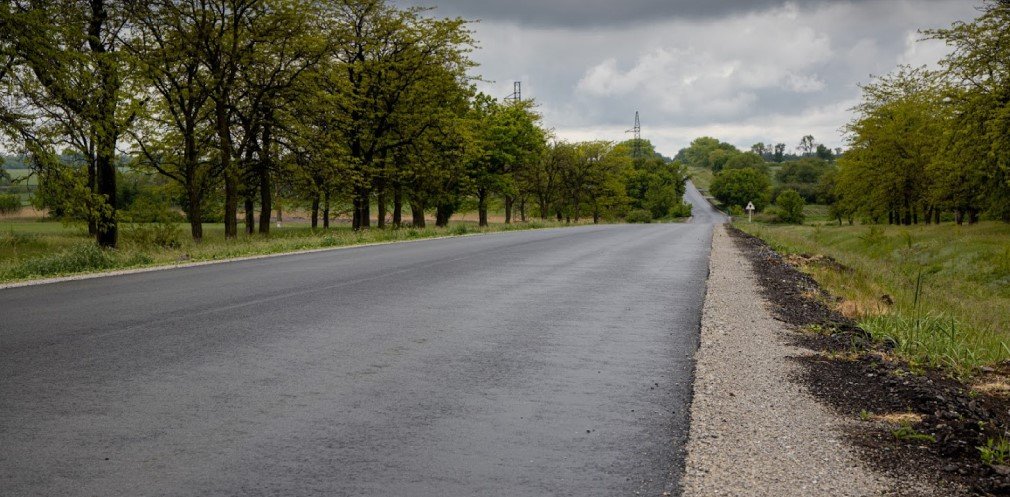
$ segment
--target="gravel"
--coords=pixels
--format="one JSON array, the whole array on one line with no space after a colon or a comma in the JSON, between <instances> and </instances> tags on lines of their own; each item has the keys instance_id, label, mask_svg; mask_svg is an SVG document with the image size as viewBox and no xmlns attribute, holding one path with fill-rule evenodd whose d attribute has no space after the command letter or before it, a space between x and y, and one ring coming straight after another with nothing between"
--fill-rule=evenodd
<instances>
[{"instance_id":1,"label":"gravel","mask_svg":"<svg viewBox=\"0 0 1010 497\"><path fill-rule=\"evenodd\" d=\"M715 229L708 286L702 321L701 345L696 357L696 377L683 490L686 497L718 495L777 496L801 496L818 495L851 496L880 495L892 484L864 467L843 439L845 427L856 420L846 420L830 412L791 379L799 366L790 358L811 353L786 344L786 326L772 317L760 293L750 264L740 253L722 226Z\"/></svg>"}]
</instances>

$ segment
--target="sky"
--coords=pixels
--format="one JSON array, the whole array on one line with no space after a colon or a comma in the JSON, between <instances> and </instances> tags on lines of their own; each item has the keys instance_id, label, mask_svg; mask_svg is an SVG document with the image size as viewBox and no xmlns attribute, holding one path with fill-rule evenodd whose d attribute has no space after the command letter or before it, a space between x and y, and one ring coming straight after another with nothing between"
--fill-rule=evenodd
<instances>
[{"instance_id":1,"label":"sky","mask_svg":"<svg viewBox=\"0 0 1010 497\"><path fill-rule=\"evenodd\" d=\"M860 100L859 84L895 69L900 64L934 64L947 52L943 43L921 40L920 29L949 26L954 21L975 18L977 2L970 0L887 0L803 1L759 0L397 0L397 4L435 7L434 15L477 20L472 26L481 46L472 56L479 64L480 90L498 98L511 95L514 81L522 81L524 98L534 97L547 127L565 141L629 139L635 112L640 111L644 138L651 140L662 154L671 156L698 136L714 136L746 150L755 142L786 143L793 150L805 134L832 148L846 145L841 127L853 118L850 109Z\"/></svg>"}]
</instances>

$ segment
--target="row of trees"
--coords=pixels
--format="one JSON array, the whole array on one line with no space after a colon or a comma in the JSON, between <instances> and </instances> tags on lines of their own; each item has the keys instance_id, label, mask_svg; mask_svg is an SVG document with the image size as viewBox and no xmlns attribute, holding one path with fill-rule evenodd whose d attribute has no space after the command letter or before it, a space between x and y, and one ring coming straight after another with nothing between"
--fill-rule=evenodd
<instances>
[{"instance_id":1,"label":"row of trees","mask_svg":"<svg viewBox=\"0 0 1010 497\"><path fill-rule=\"evenodd\" d=\"M684 173L652 152L635 157L630 146L599 142L577 144L551 143L532 102L500 101L475 93L470 54L476 43L466 20L431 17L424 9L395 7L384 0L158 0L88 0L22 1L0 3L0 96L0 131L22 146L40 182L36 200L50 211L88 220L90 230L102 246L117 245L117 173L126 168L159 175L171 185L172 196L185 214L194 239L202 239L204 221L224 219L226 237L236 237L242 208L247 232L269 233L274 202L281 196L303 199L310 205L312 224L328 227L335 206L349 204L354 229L403 223L404 207L410 207L413 225L425 225L425 213L434 210L437 223L444 226L466 198L475 198L481 226L487 224L490 199L502 199L506 223L533 210L541 217L569 218L623 216L629 209L645 209L660 218L680 210Z\"/></svg>"},{"instance_id":2,"label":"row of trees","mask_svg":"<svg viewBox=\"0 0 1010 497\"><path fill-rule=\"evenodd\" d=\"M487 224L489 199L502 198L507 223L517 210L524 219L531 199L539 217L573 218L621 214L631 208L648 208L660 218L679 206L683 172L655 156L632 157L629 147L607 143L551 144L532 102L500 101L475 93L470 54L476 43L466 20L431 17L424 9L395 7L384 0L158 0L84 0L20 1L0 3L0 96L0 131L23 147L40 183L38 198L49 210L89 220L89 230L103 247L117 245L117 172L125 168L160 174L169 184L191 227L193 239L202 239L204 221L223 218L227 238L238 235L240 206L244 208L247 232L269 233L274 202L281 194L308 200L314 225L329 223L334 205L349 203L355 229L402 222L404 206L411 208L413 225L424 225L426 211L435 210L437 223L445 225L467 196L475 197L482 226Z\"/></svg>"},{"instance_id":3,"label":"row of trees","mask_svg":"<svg viewBox=\"0 0 1010 497\"><path fill-rule=\"evenodd\" d=\"M818 143L812 135L804 135L795 149L796 153L788 153L786 143L780 143L770 145L760 142L753 144L748 152L741 151L735 146L712 137L700 137L694 140L690 145L679 152L676 158L688 166L704 169L711 169L716 173L732 161L745 161L750 165L767 162L772 163L781 163L793 161L804 158L814 158L826 161L832 161L842 153L841 149L832 150L822 143ZM740 163L733 163L730 167L740 167Z\"/></svg>"},{"instance_id":4,"label":"row of trees","mask_svg":"<svg viewBox=\"0 0 1010 497\"><path fill-rule=\"evenodd\" d=\"M1010 5L1006 2L985 3L980 16L971 22L957 22L949 28L925 31L926 37L946 42L952 52L940 62L940 71L904 67L863 87L863 100L856 109L858 116L848 126L852 147L839 162L834 210L838 218L861 216L875 222L910 224L921 222L940 222L947 213L958 223L979 221L983 216L1010 221Z\"/></svg>"}]
</instances>

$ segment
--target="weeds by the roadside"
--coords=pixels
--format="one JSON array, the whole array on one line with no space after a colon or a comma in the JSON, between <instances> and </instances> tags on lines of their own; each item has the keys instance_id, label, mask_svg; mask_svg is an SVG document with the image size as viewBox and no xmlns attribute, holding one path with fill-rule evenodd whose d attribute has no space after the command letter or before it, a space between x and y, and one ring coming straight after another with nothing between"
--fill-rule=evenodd
<instances>
[{"instance_id":1,"label":"weeds by the roadside","mask_svg":"<svg viewBox=\"0 0 1010 497\"><path fill-rule=\"evenodd\" d=\"M1006 465L1010 460L1010 440L1004 437L999 437L995 438L989 438L985 446L976 447L980 451L980 456L983 462L990 465Z\"/></svg>"},{"instance_id":2,"label":"weeds by the roadside","mask_svg":"<svg viewBox=\"0 0 1010 497\"><path fill-rule=\"evenodd\" d=\"M907 424L891 431L896 440L916 442L922 442L935 443L936 439L934 436L918 432L910 425Z\"/></svg>"}]
</instances>

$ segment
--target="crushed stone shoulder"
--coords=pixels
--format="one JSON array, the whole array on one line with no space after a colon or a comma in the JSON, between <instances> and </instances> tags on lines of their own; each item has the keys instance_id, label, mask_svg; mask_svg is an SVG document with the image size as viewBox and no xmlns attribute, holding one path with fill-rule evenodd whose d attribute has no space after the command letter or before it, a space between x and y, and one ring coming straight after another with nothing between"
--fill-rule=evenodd
<instances>
[{"instance_id":1,"label":"crushed stone shoulder","mask_svg":"<svg viewBox=\"0 0 1010 497\"><path fill-rule=\"evenodd\" d=\"M741 495L754 496L806 496L813 495L858 496L882 495L891 484L864 466L842 437L846 424L853 422L830 412L791 378L798 367L790 358L811 353L785 343L785 325L772 317L761 294L750 263L738 250L724 227L720 226L714 232L709 281L702 319L701 345L696 355L695 385L683 488L684 497Z\"/></svg>"}]
</instances>

